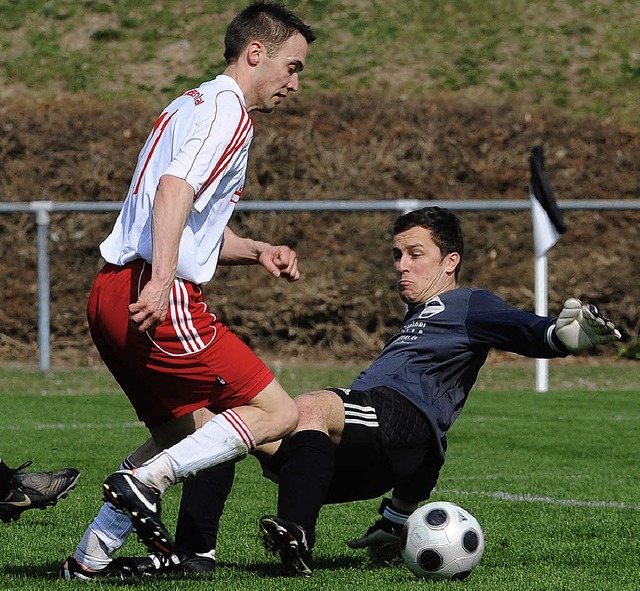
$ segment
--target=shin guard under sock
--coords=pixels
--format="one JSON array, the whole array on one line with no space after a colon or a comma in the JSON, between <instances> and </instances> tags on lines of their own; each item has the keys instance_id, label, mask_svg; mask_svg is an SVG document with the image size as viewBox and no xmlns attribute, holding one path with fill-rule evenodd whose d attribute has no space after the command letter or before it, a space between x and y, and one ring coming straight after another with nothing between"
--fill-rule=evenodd
<instances>
[{"instance_id":1,"label":"shin guard under sock","mask_svg":"<svg viewBox=\"0 0 640 591\"><path fill-rule=\"evenodd\" d=\"M278 516L302 526L310 532L314 532L320 510L324 503L334 471L334 449L330 437L321 431L309 430L299 432L290 437L289 444L290 456L279 471Z\"/></svg>"},{"instance_id":2,"label":"shin guard under sock","mask_svg":"<svg viewBox=\"0 0 640 591\"><path fill-rule=\"evenodd\" d=\"M235 462L245 457L255 446L254 438L249 428L235 411L229 409L215 416L194 432L177 443L161 452L142 466L136 471L136 477L144 483L154 487L162 494L170 484L183 481L203 470L228 462Z\"/></svg>"}]
</instances>

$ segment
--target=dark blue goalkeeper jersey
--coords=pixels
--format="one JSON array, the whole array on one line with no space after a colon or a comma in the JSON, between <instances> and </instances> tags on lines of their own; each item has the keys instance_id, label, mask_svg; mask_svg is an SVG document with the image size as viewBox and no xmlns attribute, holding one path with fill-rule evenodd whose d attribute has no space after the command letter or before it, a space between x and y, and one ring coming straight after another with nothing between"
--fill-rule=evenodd
<instances>
[{"instance_id":1,"label":"dark blue goalkeeper jersey","mask_svg":"<svg viewBox=\"0 0 640 591\"><path fill-rule=\"evenodd\" d=\"M528 357L543 358L565 357L568 353L555 336L554 329L556 319L522 311L506 303L494 294L480 289L456 288L410 309L404 319L402 326L386 344L377 359L353 381L350 389L363 390L383 386L393 389L408 399L428 417L439 445L442 459L446 448L446 433L459 415L491 348L517 353Z\"/></svg>"}]
</instances>

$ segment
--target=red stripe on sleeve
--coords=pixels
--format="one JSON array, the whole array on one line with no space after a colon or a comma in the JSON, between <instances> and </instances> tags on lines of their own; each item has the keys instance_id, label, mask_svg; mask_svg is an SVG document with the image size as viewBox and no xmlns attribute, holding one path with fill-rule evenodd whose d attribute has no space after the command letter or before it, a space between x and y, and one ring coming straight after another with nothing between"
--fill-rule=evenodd
<instances>
[{"instance_id":1,"label":"red stripe on sleeve","mask_svg":"<svg viewBox=\"0 0 640 591\"><path fill-rule=\"evenodd\" d=\"M242 111L242 116L234 133L229 143L213 168L209 176L194 196L194 203L207 189L224 171L234 156L243 146L252 128L253 124L244 107Z\"/></svg>"},{"instance_id":2,"label":"red stripe on sleeve","mask_svg":"<svg viewBox=\"0 0 640 591\"><path fill-rule=\"evenodd\" d=\"M160 132L157 136L148 154L133 192L134 195L137 195L141 181L143 177L150 160L165 129L168 124L176 113L177 109L169 116L166 119L161 126ZM155 133L163 119L167 116L164 112L156 123L153 132Z\"/></svg>"}]
</instances>

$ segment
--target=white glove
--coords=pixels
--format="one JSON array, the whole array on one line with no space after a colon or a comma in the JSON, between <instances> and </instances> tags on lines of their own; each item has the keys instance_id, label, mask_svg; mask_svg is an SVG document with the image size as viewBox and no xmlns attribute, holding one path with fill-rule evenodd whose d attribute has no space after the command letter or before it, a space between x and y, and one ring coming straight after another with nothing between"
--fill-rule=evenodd
<instances>
[{"instance_id":1,"label":"white glove","mask_svg":"<svg viewBox=\"0 0 640 591\"><path fill-rule=\"evenodd\" d=\"M578 353L594 346L620 339L622 335L616 328L613 322L600 313L594 304L584 305L577 298L570 298L565 301L564 306L556 321L555 334L570 353Z\"/></svg>"}]
</instances>

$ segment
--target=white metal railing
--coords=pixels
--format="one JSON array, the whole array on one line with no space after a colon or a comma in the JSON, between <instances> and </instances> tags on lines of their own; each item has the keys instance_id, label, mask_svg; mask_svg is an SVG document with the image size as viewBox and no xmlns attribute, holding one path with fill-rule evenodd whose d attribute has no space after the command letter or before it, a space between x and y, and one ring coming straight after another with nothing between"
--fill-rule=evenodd
<instances>
[{"instance_id":1,"label":"white metal railing","mask_svg":"<svg viewBox=\"0 0 640 591\"><path fill-rule=\"evenodd\" d=\"M50 214L56 212L119 212L122 202L77 202L31 201L29 202L0 202L0 213L35 213L37 229L37 276L39 368L43 371L49 371L51 354L50 345L50 292L49 269L49 234ZM392 211L405 212L427 206L439 206L458 211L521 211L530 209L529 199L515 200L497 200L423 201L415 199L338 201L330 200L300 201L242 201L237 204L236 210L257 212L278 211L296 212L311 211ZM557 201L561 210L640 210L640 200L596 200L573 200Z\"/></svg>"}]
</instances>

